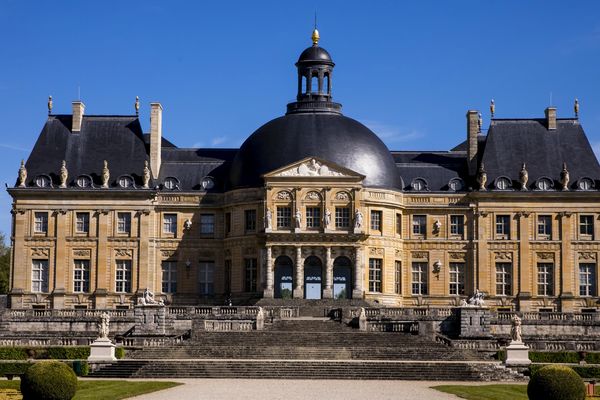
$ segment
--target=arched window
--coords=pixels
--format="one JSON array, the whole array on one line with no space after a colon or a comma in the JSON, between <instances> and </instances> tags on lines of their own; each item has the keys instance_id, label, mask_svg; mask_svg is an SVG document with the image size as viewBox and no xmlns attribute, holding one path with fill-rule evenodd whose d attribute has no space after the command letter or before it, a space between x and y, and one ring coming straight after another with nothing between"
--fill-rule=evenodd
<instances>
[{"instance_id":1,"label":"arched window","mask_svg":"<svg viewBox=\"0 0 600 400\"><path fill-rule=\"evenodd\" d=\"M315 94L319 92L318 83L318 78L315 74L311 79L311 93L315 93Z\"/></svg>"},{"instance_id":2,"label":"arched window","mask_svg":"<svg viewBox=\"0 0 600 400\"><path fill-rule=\"evenodd\" d=\"M330 78L328 73L325 73L324 77L323 86L323 91L330 95L331 90L330 85Z\"/></svg>"}]
</instances>

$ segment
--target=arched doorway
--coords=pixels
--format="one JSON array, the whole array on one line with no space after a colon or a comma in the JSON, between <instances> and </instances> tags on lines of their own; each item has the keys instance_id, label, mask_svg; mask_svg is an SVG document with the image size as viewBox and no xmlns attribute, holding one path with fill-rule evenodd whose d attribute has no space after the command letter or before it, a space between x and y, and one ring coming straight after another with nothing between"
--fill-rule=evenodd
<instances>
[{"instance_id":1,"label":"arched doorway","mask_svg":"<svg viewBox=\"0 0 600 400\"><path fill-rule=\"evenodd\" d=\"M341 255L334 260L333 271L333 299L347 299L351 298L352 292L352 264L350 258Z\"/></svg>"},{"instance_id":2,"label":"arched doorway","mask_svg":"<svg viewBox=\"0 0 600 400\"><path fill-rule=\"evenodd\" d=\"M282 299L292 298L293 288L293 262L288 256L280 256L276 258L274 265L275 274L274 291L274 298L284 298Z\"/></svg>"},{"instance_id":3,"label":"arched doorway","mask_svg":"<svg viewBox=\"0 0 600 400\"><path fill-rule=\"evenodd\" d=\"M304 263L304 280L305 286L304 291L306 299L322 299L322 262L318 257L314 256L309 256Z\"/></svg>"}]
</instances>

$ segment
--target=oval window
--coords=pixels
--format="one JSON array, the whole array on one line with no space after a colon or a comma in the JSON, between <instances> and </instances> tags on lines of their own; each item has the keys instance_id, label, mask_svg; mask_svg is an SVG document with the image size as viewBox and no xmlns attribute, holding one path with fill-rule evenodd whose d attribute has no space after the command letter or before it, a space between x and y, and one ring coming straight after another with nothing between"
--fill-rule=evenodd
<instances>
[{"instance_id":1,"label":"oval window","mask_svg":"<svg viewBox=\"0 0 600 400\"><path fill-rule=\"evenodd\" d=\"M496 189L502 190L506 190L510 188L510 182L508 178L502 177L500 178L498 178L496 182Z\"/></svg>"}]
</instances>

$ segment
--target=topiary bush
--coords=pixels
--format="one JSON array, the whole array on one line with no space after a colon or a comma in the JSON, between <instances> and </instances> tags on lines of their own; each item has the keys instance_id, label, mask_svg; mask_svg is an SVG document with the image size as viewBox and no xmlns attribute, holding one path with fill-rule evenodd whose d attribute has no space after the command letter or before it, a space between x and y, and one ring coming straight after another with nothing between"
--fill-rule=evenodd
<instances>
[{"instance_id":1,"label":"topiary bush","mask_svg":"<svg viewBox=\"0 0 600 400\"><path fill-rule=\"evenodd\" d=\"M77 377L71 368L65 364L57 361L44 361L33 364L21 378L21 382L20 389L23 396L23 400L71 400L75 395L77 388Z\"/></svg>"},{"instance_id":2,"label":"topiary bush","mask_svg":"<svg viewBox=\"0 0 600 400\"><path fill-rule=\"evenodd\" d=\"M527 389L527 393L530 400L585 400L586 394L585 386L580 376L569 367L557 365L548 365L538 370L530 379Z\"/></svg>"},{"instance_id":3,"label":"topiary bush","mask_svg":"<svg viewBox=\"0 0 600 400\"><path fill-rule=\"evenodd\" d=\"M126 358L125 357L125 349L122 347L116 347L115 350L115 358L120 359Z\"/></svg>"}]
</instances>

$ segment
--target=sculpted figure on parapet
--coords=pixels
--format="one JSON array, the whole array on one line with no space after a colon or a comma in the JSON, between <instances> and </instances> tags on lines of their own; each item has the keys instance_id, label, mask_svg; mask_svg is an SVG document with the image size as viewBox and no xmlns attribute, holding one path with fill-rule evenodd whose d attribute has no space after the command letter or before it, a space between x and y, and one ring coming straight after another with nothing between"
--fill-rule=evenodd
<instances>
[{"instance_id":1,"label":"sculpted figure on parapet","mask_svg":"<svg viewBox=\"0 0 600 400\"><path fill-rule=\"evenodd\" d=\"M147 288L146 288L144 292L144 293L143 297L139 299L141 305L164 305L164 304L163 300L156 301L154 295L154 293Z\"/></svg>"},{"instance_id":2,"label":"sculpted figure on parapet","mask_svg":"<svg viewBox=\"0 0 600 400\"><path fill-rule=\"evenodd\" d=\"M482 307L485 305L484 298L484 293L476 289L476 291L470 299L469 298L468 305L471 306Z\"/></svg>"}]
</instances>

